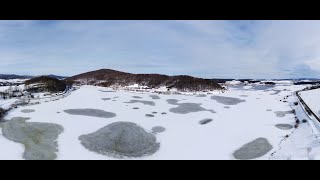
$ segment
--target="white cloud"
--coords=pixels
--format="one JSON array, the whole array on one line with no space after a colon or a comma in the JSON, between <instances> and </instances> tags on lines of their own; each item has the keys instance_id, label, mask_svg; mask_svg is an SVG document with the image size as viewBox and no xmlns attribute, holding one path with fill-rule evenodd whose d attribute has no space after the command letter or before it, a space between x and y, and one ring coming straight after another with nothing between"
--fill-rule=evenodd
<instances>
[{"instance_id":1,"label":"white cloud","mask_svg":"<svg viewBox=\"0 0 320 180\"><path fill-rule=\"evenodd\" d=\"M29 74L49 74L53 73L65 75L71 75L85 71L103 68L111 68L138 73L157 73L198 75L203 77L270 78L282 78L303 76L307 75L320 77L316 72L320 72L320 21L52 21L0 21L0 67L1 71L6 72Z\"/></svg>"}]
</instances>

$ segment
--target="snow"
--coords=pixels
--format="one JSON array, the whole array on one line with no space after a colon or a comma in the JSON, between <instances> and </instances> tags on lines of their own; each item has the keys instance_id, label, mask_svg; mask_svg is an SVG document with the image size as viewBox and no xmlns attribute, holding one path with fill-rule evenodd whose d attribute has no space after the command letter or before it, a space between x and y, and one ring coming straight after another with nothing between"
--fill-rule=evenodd
<instances>
[{"instance_id":1,"label":"snow","mask_svg":"<svg viewBox=\"0 0 320 180\"><path fill-rule=\"evenodd\" d=\"M279 150L279 143L283 141L285 135L290 134L294 130L281 130L274 126L281 123L294 125L295 120L293 113L281 118L276 116L275 111L291 111L291 104L296 100L292 95L288 100L288 104L279 100L306 86L285 85L277 85L268 91L262 90L253 90L249 84L242 89L232 88L219 96L238 98L246 101L235 105L231 105L229 109L212 99L210 95L199 97L191 93L187 95L172 95L157 94L162 99L153 99L149 96L156 94L150 92L129 92L125 91L107 92L101 92L111 89L92 86L82 86L68 96L59 100L28 106L28 110L33 108L36 112L25 114L20 111L26 108L21 107L10 112L6 119L10 119L14 117L30 117L29 122L43 122L59 124L65 128L58 140L59 150L57 159L85 159L114 159L114 158L90 152L80 144L79 136L92 133L112 123L121 121L134 122L149 132L156 126L165 127L165 131L156 135L157 139L160 143L160 150L153 155L136 159L149 159L153 160L164 159L174 159L178 160L191 159L234 159L232 154L242 146L258 138L266 138L274 148L265 155L256 159L306 159L311 158L304 151L317 140L311 122L303 125L286 141L281 144L282 150ZM181 103L201 103L203 108L216 111L218 113L212 113L207 111L185 114L173 114L168 110L178 106L167 103L166 99L177 99ZM68 109L86 109L84 108L98 109L118 114L116 117L107 119L95 117L71 115L63 112ZM0 150L0 154L9 153L6 157L0 155L0 158L20 159L24 149L18 144L7 140L0 134L0 143L4 146ZM155 102L156 106L151 106L138 103L130 104L124 103L133 100L132 96L140 96L143 100ZM320 158L320 149L313 147L312 159ZM214 121L205 125L200 125L199 121L210 118ZM158 112L153 118L149 118L144 115ZM103 101L102 98L112 98L117 101ZM302 108L297 116L304 116ZM281 90L280 94L272 95L277 90ZM167 115L160 115L165 111ZM139 106L138 110L132 109ZM15 149L11 153L10 149ZM270 156L275 152L275 156Z\"/></svg>"},{"instance_id":2,"label":"snow","mask_svg":"<svg viewBox=\"0 0 320 180\"><path fill-rule=\"evenodd\" d=\"M232 81L227 81L226 84L229 85L239 85L243 83L240 81L234 80Z\"/></svg>"},{"instance_id":3,"label":"snow","mask_svg":"<svg viewBox=\"0 0 320 180\"><path fill-rule=\"evenodd\" d=\"M290 160L315 160L320 158L320 142L318 138L319 134L318 123L319 123L316 119L309 116L305 111L303 107L299 102L298 106L295 106L291 103L291 105L296 111L296 115L300 121L304 119L308 120L308 123L303 123L299 125L299 128L291 130L291 132L288 132L289 138L285 138L279 143L279 147L275 154L271 159L279 160L283 159ZM292 102L298 102L297 97L291 97L291 101Z\"/></svg>"},{"instance_id":4,"label":"snow","mask_svg":"<svg viewBox=\"0 0 320 180\"><path fill-rule=\"evenodd\" d=\"M22 154L24 150L24 148L23 146L19 144L8 140L3 136L1 130L0 133L0 144L4 146L1 147L0 159L3 160L22 160Z\"/></svg>"},{"instance_id":5,"label":"snow","mask_svg":"<svg viewBox=\"0 0 320 180\"><path fill-rule=\"evenodd\" d=\"M23 83L28 79L11 79L7 80L3 79L0 79L0 83L6 82L13 83Z\"/></svg>"},{"instance_id":6,"label":"snow","mask_svg":"<svg viewBox=\"0 0 320 180\"><path fill-rule=\"evenodd\" d=\"M301 97L305 102L318 117L320 117L320 103L319 105L320 99L320 89L313 89L315 90L304 91L300 92L301 96Z\"/></svg>"},{"instance_id":7,"label":"snow","mask_svg":"<svg viewBox=\"0 0 320 180\"><path fill-rule=\"evenodd\" d=\"M0 92L4 92L6 90L10 88L10 86L0 86ZM26 87L24 86L26 85L22 84L18 86L19 89L23 89ZM13 88L17 86L11 86Z\"/></svg>"},{"instance_id":8,"label":"snow","mask_svg":"<svg viewBox=\"0 0 320 180\"><path fill-rule=\"evenodd\" d=\"M0 108L6 109L10 108L12 104L18 100L16 99L9 99L3 100L5 99L0 99Z\"/></svg>"}]
</instances>

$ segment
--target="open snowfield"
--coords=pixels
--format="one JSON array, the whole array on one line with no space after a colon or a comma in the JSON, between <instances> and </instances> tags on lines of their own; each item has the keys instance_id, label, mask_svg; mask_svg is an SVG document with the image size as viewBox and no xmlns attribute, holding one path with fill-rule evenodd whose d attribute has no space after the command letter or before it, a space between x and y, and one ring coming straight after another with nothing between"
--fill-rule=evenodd
<instances>
[{"instance_id":1,"label":"open snowfield","mask_svg":"<svg viewBox=\"0 0 320 180\"><path fill-rule=\"evenodd\" d=\"M303 97L303 99L308 105L314 113L320 117L320 89L313 89L315 90L304 91L300 92L301 96L302 99Z\"/></svg>"},{"instance_id":2,"label":"open snowfield","mask_svg":"<svg viewBox=\"0 0 320 180\"><path fill-rule=\"evenodd\" d=\"M320 158L320 150L315 147L316 138L312 128L311 120L296 129L292 128L295 124L295 115L291 112L292 108L296 109L298 118L307 118L300 106L293 107L292 103L296 101L295 97L291 96L284 102L284 97L291 95L296 91L304 88L304 86L280 85L273 87L261 86L238 86L230 87L226 93L206 96L192 95L162 95L147 93L134 93L122 91L115 92L110 89L90 86L83 86L63 99L15 109L8 114L5 119L10 120L16 117L24 117L29 119L20 123L47 123L63 126L63 131L57 139L57 159L120 159L116 157L90 151L79 140L80 136L91 134L113 123L120 122L132 122L143 128L148 133L153 133L161 147L147 156L131 158L130 159L225 159L310 159L310 150L312 154L312 159ZM2 145L0 152L0 159L22 159L25 149L23 144L11 141L0 134L0 141ZM255 149L258 143L262 149ZM291 136L286 138L286 134Z\"/></svg>"},{"instance_id":3,"label":"open snowfield","mask_svg":"<svg viewBox=\"0 0 320 180\"><path fill-rule=\"evenodd\" d=\"M3 92L9 88L8 86L0 86L0 91L2 91ZM23 84L18 86L17 87L20 89L24 89L25 85ZM15 87L15 86L13 86L11 87Z\"/></svg>"},{"instance_id":4,"label":"open snowfield","mask_svg":"<svg viewBox=\"0 0 320 180\"><path fill-rule=\"evenodd\" d=\"M26 81L28 79L6 79L8 80L4 79L0 79L0 83L3 82L16 83L22 83Z\"/></svg>"},{"instance_id":5,"label":"open snowfield","mask_svg":"<svg viewBox=\"0 0 320 180\"><path fill-rule=\"evenodd\" d=\"M17 99L7 99L5 100L1 99L0 102L0 107L6 109L10 107L13 103L17 101Z\"/></svg>"}]
</instances>

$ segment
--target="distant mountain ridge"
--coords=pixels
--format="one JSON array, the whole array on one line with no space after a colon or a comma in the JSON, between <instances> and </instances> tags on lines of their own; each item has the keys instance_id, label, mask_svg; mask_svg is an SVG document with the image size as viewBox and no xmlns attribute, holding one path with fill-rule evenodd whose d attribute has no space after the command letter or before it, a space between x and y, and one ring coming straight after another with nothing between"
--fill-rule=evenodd
<instances>
[{"instance_id":1,"label":"distant mountain ridge","mask_svg":"<svg viewBox=\"0 0 320 180\"><path fill-rule=\"evenodd\" d=\"M147 86L151 88L157 88L165 86L169 88L177 88L178 90L195 91L204 91L219 90L223 89L216 80L208 79L197 78L190 76L183 75L179 76L170 76L158 74L135 74L118 71L110 69L99 69L101 70L93 71L77 75L72 77L66 78L66 81L71 81L78 84L95 85L103 86L108 87L114 85L127 86L135 84L138 84L142 86Z\"/></svg>"},{"instance_id":2,"label":"distant mountain ridge","mask_svg":"<svg viewBox=\"0 0 320 180\"><path fill-rule=\"evenodd\" d=\"M42 75L36 76L24 75L8 74L0 74L0 79L8 80L13 79L29 79L37 77L45 76L58 79L61 80L65 79L66 78L68 77L64 76L60 76L51 74L49 75Z\"/></svg>"},{"instance_id":3,"label":"distant mountain ridge","mask_svg":"<svg viewBox=\"0 0 320 180\"><path fill-rule=\"evenodd\" d=\"M8 80L11 79L29 79L33 77L33 76L22 75L8 74L0 74L0 79Z\"/></svg>"},{"instance_id":4,"label":"distant mountain ridge","mask_svg":"<svg viewBox=\"0 0 320 180\"><path fill-rule=\"evenodd\" d=\"M58 79L61 80L68 78L65 76L60 76L51 74L49 75L45 75L45 76Z\"/></svg>"}]
</instances>

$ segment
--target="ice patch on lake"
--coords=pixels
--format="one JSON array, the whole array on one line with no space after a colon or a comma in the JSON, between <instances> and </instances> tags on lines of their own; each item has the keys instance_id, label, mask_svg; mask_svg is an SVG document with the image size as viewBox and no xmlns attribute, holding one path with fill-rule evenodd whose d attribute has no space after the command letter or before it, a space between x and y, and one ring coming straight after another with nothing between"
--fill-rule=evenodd
<instances>
[{"instance_id":1,"label":"ice patch on lake","mask_svg":"<svg viewBox=\"0 0 320 180\"><path fill-rule=\"evenodd\" d=\"M237 98L228 97L220 96L212 96L211 99L215 100L219 103L226 105L236 105L240 103L246 102L247 101Z\"/></svg>"},{"instance_id":2,"label":"ice patch on lake","mask_svg":"<svg viewBox=\"0 0 320 180\"><path fill-rule=\"evenodd\" d=\"M272 145L271 145L267 139L263 138L259 138L243 146L238 150L233 153L234 158L237 159L242 160L246 160L255 159L263 156L273 149Z\"/></svg>"},{"instance_id":3,"label":"ice patch on lake","mask_svg":"<svg viewBox=\"0 0 320 180\"><path fill-rule=\"evenodd\" d=\"M168 104L174 105L178 105L179 100L175 99L167 99Z\"/></svg>"},{"instance_id":4,"label":"ice patch on lake","mask_svg":"<svg viewBox=\"0 0 320 180\"><path fill-rule=\"evenodd\" d=\"M279 124L275 125L278 129L285 130L289 130L293 128L293 126L289 124Z\"/></svg>"},{"instance_id":5,"label":"ice patch on lake","mask_svg":"<svg viewBox=\"0 0 320 180\"><path fill-rule=\"evenodd\" d=\"M180 114L185 114L199 112L204 111L208 111L213 113L217 113L213 110L209 110L202 107L201 108L201 104L193 103L179 103L178 104L179 100L173 99L168 99L167 102L172 105L176 105L179 106L175 108L171 108L169 111L173 113Z\"/></svg>"},{"instance_id":6,"label":"ice patch on lake","mask_svg":"<svg viewBox=\"0 0 320 180\"><path fill-rule=\"evenodd\" d=\"M69 110L64 110L65 113L72 115L76 115L87 116L103 118L112 118L116 116L116 114L111 112L107 112L102 110L96 109L67 109Z\"/></svg>"},{"instance_id":7,"label":"ice patch on lake","mask_svg":"<svg viewBox=\"0 0 320 180\"><path fill-rule=\"evenodd\" d=\"M157 95L150 95L150 97L154 100L162 99Z\"/></svg>"},{"instance_id":8,"label":"ice patch on lake","mask_svg":"<svg viewBox=\"0 0 320 180\"><path fill-rule=\"evenodd\" d=\"M196 113L194 112L208 111L212 113L217 113L213 110L208 110L202 107L201 108L201 104L193 103L182 103L177 105L179 106L175 108L171 108L169 111L173 113L181 114Z\"/></svg>"},{"instance_id":9,"label":"ice patch on lake","mask_svg":"<svg viewBox=\"0 0 320 180\"><path fill-rule=\"evenodd\" d=\"M155 116L151 114L147 114L144 116L151 118L151 117L155 117Z\"/></svg>"},{"instance_id":10,"label":"ice patch on lake","mask_svg":"<svg viewBox=\"0 0 320 180\"><path fill-rule=\"evenodd\" d=\"M129 102L124 102L127 103L131 103L129 104L137 103L141 103L145 105L155 106L155 102L151 101L137 100L132 100Z\"/></svg>"},{"instance_id":11,"label":"ice patch on lake","mask_svg":"<svg viewBox=\"0 0 320 180\"><path fill-rule=\"evenodd\" d=\"M272 95L276 95L282 92L280 91L282 90L272 90L276 92L269 94Z\"/></svg>"},{"instance_id":12,"label":"ice patch on lake","mask_svg":"<svg viewBox=\"0 0 320 180\"><path fill-rule=\"evenodd\" d=\"M111 100L111 98L102 98L102 100L106 101Z\"/></svg>"},{"instance_id":13,"label":"ice patch on lake","mask_svg":"<svg viewBox=\"0 0 320 180\"><path fill-rule=\"evenodd\" d=\"M153 154L159 150L160 145L157 141L156 137L151 133L146 132L145 130L136 124L129 122L116 122L105 127L91 134L85 135L80 136L79 139L84 147L91 151L101 154L118 158L131 157L140 157L149 155Z\"/></svg>"},{"instance_id":14,"label":"ice patch on lake","mask_svg":"<svg viewBox=\"0 0 320 180\"><path fill-rule=\"evenodd\" d=\"M142 99L142 97L138 96L132 96L132 98L138 99Z\"/></svg>"},{"instance_id":15,"label":"ice patch on lake","mask_svg":"<svg viewBox=\"0 0 320 180\"><path fill-rule=\"evenodd\" d=\"M201 95L197 95L196 97L207 97L207 95L203 94L199 94Z\"/></svg>"},{"instance_id":16,"label":"ice patch on lake","mask_svg":"<svg viewBox=\"0 0 320 180\"><path fill-rule=\"evenodd\" d=\"M166 129L164 127L160 126L157 126L152 128L152 133L155 134L161 133L165 131Z\"/></svg>"},{"instance_id":17,"label":"ice patch on lake","mask_svg":"<svg viewBox=\"0 0 320 180\"><path fill-rule=\"evenodd\" d=\"M213 121L213 119L208 119L210 118L202 120L199 122L199 124L204 125L209 123Z\"/></svg>"},{"instance_id":18,"label":"ice patch on lake","mask_svg":"<svg viewBox=\"0 0 320 180\"><path fill-rule=\"evenodd\" d=\"M240 95L240 97L248 97L248 95Z\"/></svg>"},{"instance_id":19,"label":"ice patch on lake","mask_svg":"<svg viewBox=\"0 0 320 180\"><path fill-rule=\"evenodd\" d=\"M107 90L100 90L100 92L109 93L115 92L117 91Z\"/></svg>"},{"instance_id":20,"label":"ice patch on lake","mask_svg":"<svg viewBox=\"0 0 320 180\"><path fill-rule=\"evenodd\" d=\"M284 117L289 114L293 114L293 112L291 111L276 111L275 113L277 117Z\"/></svg>"},{"instance_id":21,"label":"ice patch on lake","mask_svg":"<svg viewBox=\"0 0 320 180\"><path fill-rule=\"evenodd\" d=\"M53 160L57 158L56 152L58 152L58 148L57 141L58 137L63 131L63 127L56 124L48 123L26 122L29 118L16 117L2 124L2 130L3 136L9 140L19 143L23 144L25 147L25 151L22 158L29 160Z\"/></svg>"},{"instance_id":22,"label":"ice patch on lake","mask_svg":"<svg viewBox=\"0 0 320 180\"><path fill-rule=\"evenodd\" d=\"M273 85L256 85L252 86L251 90L266 90L276 87Z\"/></svg>"},{"instance_id":23,"label":"ice patch on lake","mask_svg":"<svg viewBox=\"0 0 320 180\"><path fill-rule=\"evenodd\" d=\"M31 109L24 109L20 111L23 113L31 113L36 111L32 109Z\"/></svg>"},{"instance_id":24,"label":"ice patch on lake","mask_svg":"<svg viewBox=\"0 0 320 180\"><path fill-rule=\"evenodd\" d=\"M258 85L246 86L242 85L239 85L235 86L230 87L237 90L253 91L266 91L275 87L276 86L270 85Z\"/></svg>"}]
</instances>

